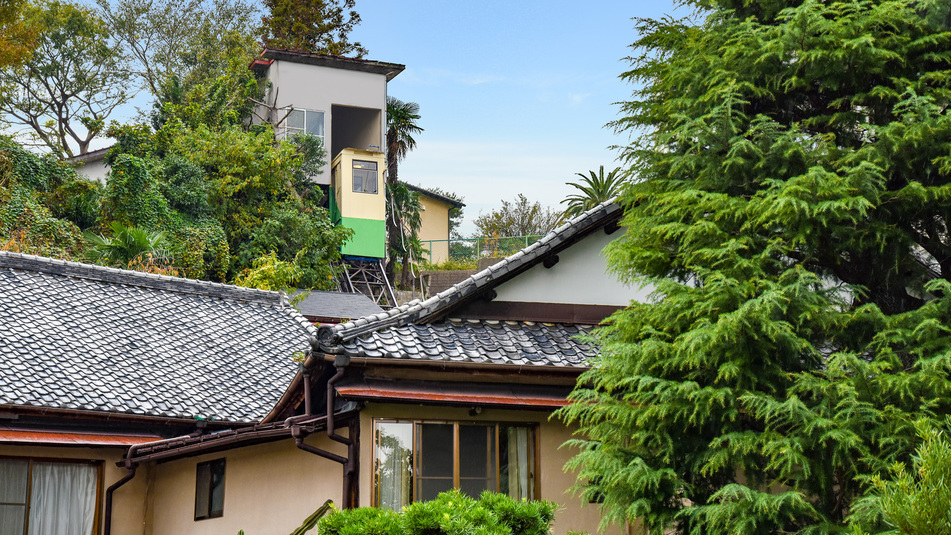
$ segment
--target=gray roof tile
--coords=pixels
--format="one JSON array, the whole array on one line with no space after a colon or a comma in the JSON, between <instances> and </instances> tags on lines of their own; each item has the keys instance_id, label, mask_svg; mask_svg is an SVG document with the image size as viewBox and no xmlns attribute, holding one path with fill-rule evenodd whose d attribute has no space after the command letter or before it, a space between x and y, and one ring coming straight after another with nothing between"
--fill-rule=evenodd
<instances>
[{"instance_id":1,"label":"gray roof tile","mask_svg":"<svg viewBox=\"0 0 951 535\"><path fill-rule=\"evenodd\" d=\"M296 304L296 308L305 316L348 319L358 318L379 313L383 309L368 297L359 293L348 293L310 290L306 292L303 300Z\"/></svg>"},{"instance_id":2,"label":"gray roof tile","mask_svg":"<svg viewBox=\"0 0 951 535\"><path fill-rule=\"evenodd\" d=\"M586 367L588 360L596 355L595 348L579 340L577 335L589 332L591 326L583 326L521 322L508 322L503 326L494 321L464 320L452 319L444 322L394 327L371 333L341 344L344 353L352 356L393 358L426 361L442 361L539 366Z\"/></svg>"},{"instance_id":3,"label":"gray roof tile","mask_svg":"<svg viewBox=\"0 0 951 535\"><path fill-rule=\"evenodd\" d=\"M199 418L241 422L253 422L265 416L281 396L297 368L291 356L305 349L315 330L306 319L289 306L280 294L213 283L154 275L17 254L0 252L0 360L0 404L115 412L177 418Z\"/></svg>"}]
</instances>

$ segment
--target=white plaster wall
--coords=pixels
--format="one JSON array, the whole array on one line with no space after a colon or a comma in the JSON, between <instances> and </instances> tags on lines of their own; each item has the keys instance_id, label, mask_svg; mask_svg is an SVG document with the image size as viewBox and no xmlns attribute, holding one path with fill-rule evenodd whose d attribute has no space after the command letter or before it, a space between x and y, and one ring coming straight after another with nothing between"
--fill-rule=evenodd
<instances>
[{"instance_id":1,"label":"white plaster wall","mask_svg":"<svg viewBox=\"0 0 951 535\"><path fill-rule=\"evenodd\" d=\"M325 112L325 147L329 150L332 145L331 135L333 122L332 105L339 105L386 110L386 75L296 63L277 60L273 62L268 69L268 77L272 84L271 92L276 92L276 103L277 107L289 106ZM328 163L316 182L330 184L330 161L334 155L328 154ZM382 134L385 130L385 113L381 113L380 136L375 145L383 147Z\"/></svg>"},{"instance_id":2,"label":"white plaster wall","mask_svg":"<svg viewBox=\"0 0 951 535\"><path fill-rule=\"evenodd\" d=\"M97 181L103 184L106 184L106 178L110 168L105 162L104 158L99 158L101 159L92 160L85 163L77 168L77 173L85 177L90 180Z\"/></svg>"},{"instance_id":3,"label":"white plaster wall","mask_svg":"<svg viewBox=\"0 0 951 535\"><path fill-rule=\"evenodd\" d=\"M650 290L621 283L613 273L609 272L603 250L610 241L622 235L623 228L610 235L597 231L560 253L558 263L550 269L538 264L519 276L498 286L496 301L628 306L632 300L642 302L647 300Z\"/></svg>"}]
</instances>

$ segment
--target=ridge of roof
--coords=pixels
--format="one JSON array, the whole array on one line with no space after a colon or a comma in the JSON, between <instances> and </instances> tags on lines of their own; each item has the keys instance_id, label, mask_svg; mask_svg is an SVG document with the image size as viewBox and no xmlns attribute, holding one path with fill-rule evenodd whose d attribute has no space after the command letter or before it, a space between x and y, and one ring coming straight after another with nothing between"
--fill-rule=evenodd
<instances>
[{"instance_id":1,"label":"ridge of roof","mask_svg":"<svg viewBox=\"0 0 951 535\"><path fill-rule=\"evenodd\" d=\"M463 202L456 200L445 195L407 182L399 181L409 189L423 194L451 205L455 207L460 208L466 206Z\"/></svg>"},{"instance_id":2,"label":"ridge of roof","mask_svg":"<svg viewBox=\"0 0 951 535\"><path fill-rule=\"evenodd\" d=\"M257 59L251 63L251 68L265 68L271 64L266 60L280 60L322 66L335 67L345 69L362 71L385 75L388 82L394 78L405 69L406 65L375 60L371 60L309 52L275 48L264 48Z\"/></svg>"},{"instance_id":3,"label":"ridge of roof","mask_svg":"<svg viewBox=\"0 0 951 535\"><path fill-rule=\"evenodd\" d=\"M343 352L340 344L385 328L403 326L432 316L458 303L467 297L502 283L516 274L541 261L546 255L556 253L569 244L572 238L582 237L622 216L622 209L615 199L611 199L579 215L553 230L536 242L495 264L474 274L450 288L424 301L415 300L384 312L333 326L318 327L318 342L322 351L334 354Z\"/></svg>"},{"instance_id":4,"label":"ridge of roof","mask_svg":"<svg viewBox=\"0 0 951 535\"><path fill-rule=\"evenodd\" d=\"M86 152L86 153L66 158L66 161L77 163L85 163L89 161L104 159L105 155L115 146L114 144L107 147L102 148Z\"/></svg>"},{"instance_id":5,"label":"ridge of roof","mask_svg":"<svg viewBox=\"0 0 951 535\"><path fill-rule=\"evenodd\" d=\"M277 306L285 306L289 307L285 297L279 292L240 287L232 285L120 269L19 253L0 251L0 268L43 273L67 277L97 281L106 283L154 289L184 294L194 294L238 301L253 302ZM306 321L301 315L301 320Z\"/></svg>"}]
</instances>

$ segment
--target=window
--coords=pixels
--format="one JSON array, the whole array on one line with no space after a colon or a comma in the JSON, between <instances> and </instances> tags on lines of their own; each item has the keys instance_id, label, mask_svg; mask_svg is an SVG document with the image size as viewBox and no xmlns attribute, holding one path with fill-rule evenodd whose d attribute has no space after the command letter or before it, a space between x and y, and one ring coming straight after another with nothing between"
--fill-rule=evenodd
<instances>
[{"instance_id":1,"label":"window","mask_svg":"<svg viewBox=\"0 0 951 535\"><path fill-rule=\"evenodd\" d=\"M535 499L535 427L526 425L447 422L410 422L376 421L374 429L374 502L375 506L398 510L413 501L433 499L442 491L456 488L475 498L484 490L503 492L516 499Z\"/></svg>"},{"instance_id":2,"label":"window","mask_svg":"<svg viewBox=\"0 0 951 535\"><path fill-rule=\"evenodd\" d=\"M324 138L324 112L302 109L295 109L290 111L284 120L281 132L281 137L289 137L297 133L305 133L314 135L321 138Z\"/></svg>"},{"instance_id":3,"label":"window","mask_svg":"<svg viewBox=\"0 0 951 535\"><path fill-rule=\"evenodd\" d=\"M218 459L197 464L195 511L195 520L223 517L225 459Z\"/></svg>"},{"instance_id":4,"label":"window","mask_svg":"<svg viewBox=\"0 0 951 535\"><path fill-rule=\"evenodd\" d=\"M101 480L101 463L88 461L46 460L6 458L0 460L0 533L7 535L92 535L97 527L97 501Z\"/></svg>"},{"instance_id":5,"label":"window","mask_svg":"<svg viewBox=\"0 0 951 535\"><path fill-rule=\"evenodd\" d=\"M353 192L375 194L378 192L377 169L377 163L372 161L353 160L352 166L353 186Z\"/></svg>"}]
</instances>

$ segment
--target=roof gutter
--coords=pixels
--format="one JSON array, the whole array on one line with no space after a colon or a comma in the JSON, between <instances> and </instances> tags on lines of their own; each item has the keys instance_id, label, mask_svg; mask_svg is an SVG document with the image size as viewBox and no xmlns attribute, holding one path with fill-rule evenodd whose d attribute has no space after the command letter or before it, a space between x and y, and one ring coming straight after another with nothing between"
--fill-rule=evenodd
<instances>
[{"instance_id":1,"label":"roof gutter","mask_svg":"<svg viewBox=\"0 0 951 535\"><path fill-rule=\"evenodd\" d=\"M336 394L335 384L343 377L351 359L345 355L337 355L334 361L336 372L328 381L326 387L326 434L329 439L347 446L347 453L346 457L306 444L304 440L309 433L304 432L300 426L291 425L291 433L295 440L296 446L303 451L309 452L341 464L343 471L342 496L343 508L347 509L355 507L357 503L357 493L359 446L359 419L355 418L348 421L349 436L345 437L335 433L334 406ZM313 356L321 349L317 339L312 338L310 351L301 372L304 378L305 417L310 417L312 409L311 398L310 370L317 364Z\"/></svg>"}]
</instances>

